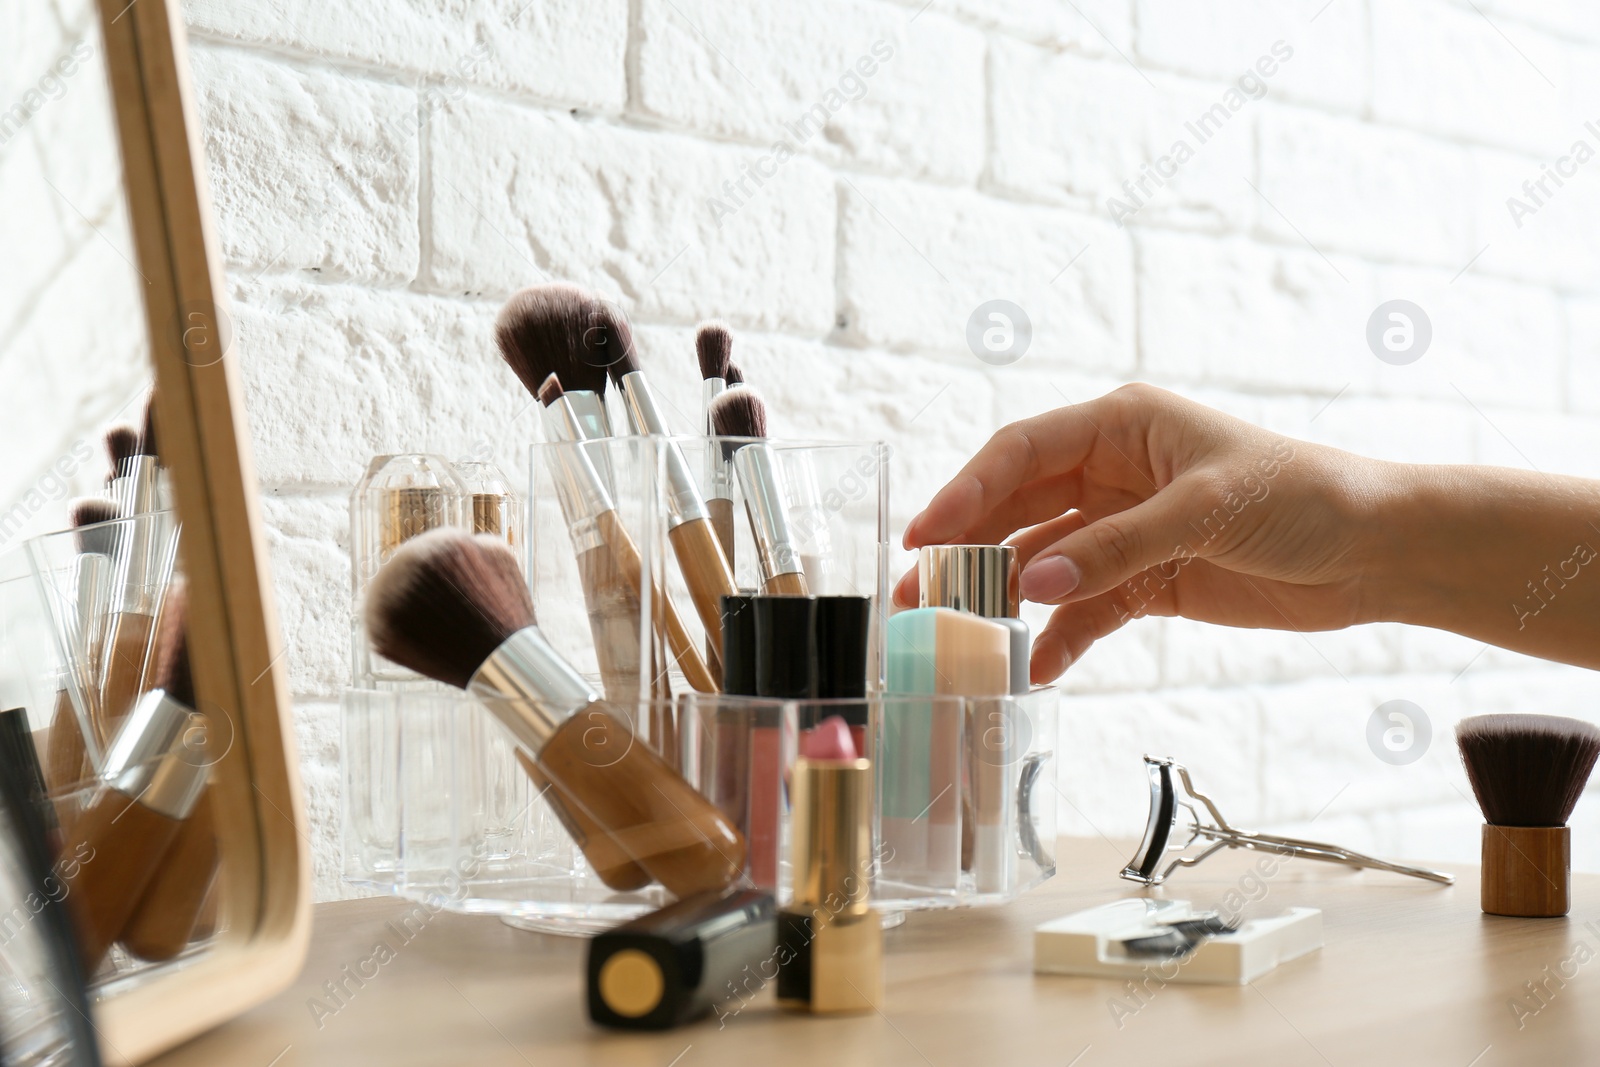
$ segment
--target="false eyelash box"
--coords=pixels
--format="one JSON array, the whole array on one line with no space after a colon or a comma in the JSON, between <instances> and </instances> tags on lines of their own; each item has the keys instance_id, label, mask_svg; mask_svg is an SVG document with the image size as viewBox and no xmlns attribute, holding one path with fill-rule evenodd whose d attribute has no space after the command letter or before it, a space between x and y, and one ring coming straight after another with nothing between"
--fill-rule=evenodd
<instances>
[{"instance_id":1,"label":"false eyelash box","mask_svg":"<svg viewBox=\"0 0 1600 1067\"><path fill-rule=\"evenodd\" d=\"M1034 937L1035 973L1124 978L1153 974L1165 983L1245 985L1285 963L1319 949L1323 944L1321 910L1293 907L1276 916L1248 919L1234 931L1204 935L1188 955L1147 954L1129 947L1129 943L1157 936L1179 923L1197 917L1190 901L1129 898L1053 920L1036 927Z\"/></svg>"}]
</instances>

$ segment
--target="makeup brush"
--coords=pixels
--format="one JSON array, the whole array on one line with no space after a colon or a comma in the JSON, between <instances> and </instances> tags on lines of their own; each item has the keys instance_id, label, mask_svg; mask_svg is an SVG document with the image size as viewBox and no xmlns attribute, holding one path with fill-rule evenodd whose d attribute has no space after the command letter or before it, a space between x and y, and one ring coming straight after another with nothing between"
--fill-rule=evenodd
<instances>
[{"instance_id":1,"label":"makeup brush","mask_svg":"<svg viewBox=\"0 0 1600 1067\"><path fill-rule=\"evenodd\" d=\"M74 611L71 654L60 679L53 718L46 743L45 774L51 795L59 797L90 774L84 730L75 715L73 689L84 703L89 728L95 732L97 744L103 744L110 732L101 712L98 685L115 555L123 524L112 523L117 517L116 503L104 498L87 498L73 503L70 513L79 553L73 564Z\"/></svg>"},{"instance_id":2,"label":"makeup brush","mask_svg":"<svg viewBox=\"0 0 1600 1067\"><path fill-rule=\"evenodd\" d=\"M728 388L727 377L731 363L732 336L728 327L720 322L706 322L697 329L696 348L702 380L702 433L711 434L715 433L711 419L711 404ZM730 569L734 569L735 555L733 504L733 475L728 459L720 448L708 446L706 454L706 501L713 527Z\"/></svg>"},{"instance_id":3,"label":"makeup brush","mask_svg":"<svg viewBox=\"0 0 1600 1067\"><path fill-rule=\"evenodd\" d=\"M631 703L639 698L639 617L643 578L641 558L585 448L568 435L576 427L578 419L556 375L551 373L537 391L552 442L568 442L570 447L554 446L547 451L559 498L572 537L607 695L614 703ZM689 685L701 692L714 693L720 691L715 678L665 591L654 588L651 595L672 652Z\"/></svg>"},{"instance_id":4,"label":"makeup brush","mask_svg":"<svg viewBox=\"0 0 1600 1067\"><path fill-rule=\"evenodd\" d=\"M725 384L729 387L745 384L745 377L740 367L730 359L725 377L726 379Z\"/></svg>"},{"instance_id":5,"label":"makeup brush","mask_svg":"<svg viewBox=\"0 0 1600 1067\"><path fill-rule=\"evenodd\" d=\"M732 450L732 462L742 491L757 550L763 581L764 594L808 596L809 588L790 527L788 512L788 496L778 458L766 442L767 422L765 403L749 386L735 386L712 402L711 414L717 437L757 439L745 444L723 446Z\"/></svg>"},{"instance_id":6,"label":"makeup brush","mask_svg":"<svg viewBox=\"0 0 1600 1067\"><path fill-rule=\"evenodd\" d=\"M389 659L435 679L467 690L497 717L532 758L568 813L580 810L596 830L575 841L609 885L617 869L635 862L677 896L730 885L744 871L746 841L722 813L644 744L635 744L631 730L537 629L531 598L512 554L502 541L442 528L407 541L375 575L367 595L366 622L375 650Z\"/></svg>"},{"instance_id":7,"label":"makeup brush","mask_svg":"<svg viewBox=\"0 0 1600 1067\"><path fill-rule=\"evenodd\" d=\"M614 436L604 400L608 379L606 367L611 354L605 349L603 335L589 328L599 320L597 297L578 287L563 282L529 287L510 297L496 319L496 340L502 356L530 394L535 395L549 374L557 374L582 431L571 439L594 440ZM605 456L593 457L609 489L614 485Z\"/></svg>"},{"instance_id":8,"label":"makeup brush","mask_svg":"<svg viewBox=\"0 0 1600 1067\"><path fill-rule=\"evenodd\" d=\"M110 471L106 478L106 486L112 486L121 473L124 463L138 451L140 434L135 428L125 425L117 425L106 432L105 444L110 464Z\"/></svg>"},{"instance_id":9,"label":"makeup brush","mask_svg":"<svg viewBox=\"0 0 1600 1067\"><path fill-rule=\"evenodd\" d=\"M679 444L669 439L662 444L664 452L669 539L715 657L720 658L720 597L737 593L734 577L711 524L710 513ZM627 319L605 306L609 317L605 328L617 358L607 368L624 401L633 433L670 437L670 432L647 378L639 366Z\"/></svg>"},{"instance_id":10,"label":"makeup brush","mask_svg":"<svg viewBox=\"0 0 1600 1067\"><path fill-rule=\"evenodd\" d=\"M80 958L87 974L98 969L113 941L122 933L201 798L208 777L203 719L193 711L181 610L170 613L162 630L156 675L158 687L145 694L123 723L109 749L100 788L74 822L62 854L91 856L67 882Z\"/></svg>"},{"instance_id":11,"label":"makeup brush","mask_svg":"<svg viewBox=\"0 0 1600 1067\"><path fill-rule=\"evenodd\" d=\"M1570 829L1565 825L1600 754L1600 728L1578 720L1548 715L1492 714L1463 719L1456 727L1456 740L1467 776L1486 820L1482 835L1481 908L1490 914L1531 917L1565 916L1570 908Z\"/></svg>"},{"instance_id":12,"label":"makeup brush","mask_svg":"<svg viewBox=\"0 0 1600 1067\"><path fill-rule=\"evenodd\" d=\"M173 839L118 939L129 952L141 959L154 962L173 958L190 942L219 865L218 845L209 788L203 788L190 814ZM165 661L160 671L166 698L193 712L196 705L186 634L187 599L181 588L175 588L163 612L161 644ZM204 718L193 713L183 743L193 745L195 731L204 729ZM204 779L204 761L191 757Z\"/></svg>"}]
</instances>

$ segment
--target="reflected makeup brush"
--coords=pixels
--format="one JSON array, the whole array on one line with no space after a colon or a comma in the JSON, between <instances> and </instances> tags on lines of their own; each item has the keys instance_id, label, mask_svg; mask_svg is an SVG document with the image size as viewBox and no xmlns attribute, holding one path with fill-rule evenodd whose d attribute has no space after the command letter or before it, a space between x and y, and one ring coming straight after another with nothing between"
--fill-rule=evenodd
<instances>
[{"instance_id":1,"label":"reflected makeup brush","mask_svg":"<svg viewBox=\"0 0 1600 1067\"><path fill-rule=\"evenodd\" d=\"M191 813L177 833L140 898L119 939L128 952L148 962L174 958L190 942L209 893L219 865L218 845L209 790L203 788ZM168 661L162 671L165 698L193 711L196 705L186 635L186 598L181 588L174 588L163 614L161 643ZM185 743L194 749L195 731L204 729L204 718L195 712L185 732ZM203 777L210 761L191 755Z\"/></svg>"},{"instance_id":2,"label":"reflected makeup brush","mask_svg":"<svg viewBox=\"0 0 1600 1067\"><path fill-rule=\"evenodd\" d=\"M103 961L113 941L122 933L202 796L208 775L203 720L185 700L194 699L188 687L182 620L179 616L163 629L157 673L158 687L145 694L125 719L108 752L100 788L75 821L63 847L63 855L89 856L67 882L67 899L85 972L92 974Z\"/></svg>"},{"instance_id":3,"label":"reflected makeup brush","mask_svg":"<svg viewBox=\"0 0 1600 1067\"><path fill-rule=\"evenodd\" d=\"M1466 718L1456 726L1456 740L1467 776L1485 818L1482 834L1481 909L1488 914L1524 917L1558 917L1570 911L1571 830L1566 824L1600 755L1600 728L1580 720L1541 714L1492 714Z\"/></svg>"},{"instance_id":4,"label":"reflected makeup brush","mask_svg":"<svg viewBox=\"0 0 1600 1067\"><path fill-rule=\"evenodd\" d=\"M116 480L121 474L123 466L138 450L140 433L131 426L120 425L111 428L105 435L105 444L110 464L110 470L106 478L106 486L111 487L116 486Z\"/></svg>"},{"instance_id":5,"label":"reflected makeup brush","mask_svg":"<svg viewBox=\"0 0 1600 1067\"><path fill-rule=\"evenodd\" d=\"M720 597L738 594L734 578L711 523L710 513L679 444L669 440L664 444L666 493L668 512L668 536L706 634L719 660L721 655L720 620ZM670 432L645 373L640 369L627 319L608 305L600 304L598 309L608 335L607 349L615 358L607 368L622 397L633 434L670 436Z\"/></svg>"},{"instance_id":6,"label":"reflected makeup brush","mask_svg":"<svg viewBox=\"0 0 1600 1067\"><path fill-rule=\"evenodd\" d=\"M747 857L745 839L724 815L646 745L637 744L627 724L560 655L537 628L530 595L511 551L497 539L442 528L408 540L374 576L367 597L366 622L375 650L396 663L469 692L508 729L516 743L526 751L568 814L579 810L593 830L575 841L608 885L618 869L635 862L676 896L727 886L740 877Z\"/></svg>"},{"instance_id":7,"label":"reflected makeup brush","mask_svg":"<svg viewBox=\"0 0 1600 1067\"><path fill-rule=\"evenodd\" d=\"M726 380L731 362L732 337L729 328L721 322L706 322L697 329L696 348L702 380L702 433L715 434L711 418L711 405L728 387ZM734 569L735 554L732 469L721 448L709 447L706 452L706 501L713 527L730 569Z\"/></svg>"},{"instance_id":8,"label":"reflected makeup brush","mask_svg":"<svg viewBox=\"0 0 1600 1067\"><path fill-rule=\"evenodd\" d=\"M58 796L90 774L85 736L74 711L73 688L85 703L89 728L95 730L99 744L109 732L101 713L97 685L102 654L101 643L111 589L113 562L120 525L109 525L118 517L115 503L105 498L89 498L75 502L71 509L71 524L77 531L79 555L75 561L73 579L75 588L74 653L68 670L77 676L71 679L63 672L47 743L45 763L46 780L52 795Z\"/></svg>"},{"instance_id":9,"label":"reflected makeup brush","mask_svg":"<svg viewBox=\"0 0 1600 1067\"><path fill-rule=\"evenodd\" d=\"M568 443L547 450L559 500L572 537L607 699L631 705L639 699L639 634L642 564L638 553L585 450L569 436L576 430L577 415L569 404L556 376L550 374L538 392L550 441ZM701 692L717 692L716 684L672 604L659 591L651 598L660 606L673 652L691 685Z\"/></svg>"},{"instance_id":10,"label":"reflected makeup brush","mask_svg":"<svg viewBox=\"0 0 1600 1067\"><path fill-rule=\"evenodd\" d=\"M732 463L743 494L763 579L763 594L808 596L809 588L790 527L786 487L777 457L765 440L767 433L766 407L760 397L748 386L737 386L725 392L710 405L713 424L717 437L758 439L744 445L724 445L732 450Z\"/></svg>"}]
</instances>

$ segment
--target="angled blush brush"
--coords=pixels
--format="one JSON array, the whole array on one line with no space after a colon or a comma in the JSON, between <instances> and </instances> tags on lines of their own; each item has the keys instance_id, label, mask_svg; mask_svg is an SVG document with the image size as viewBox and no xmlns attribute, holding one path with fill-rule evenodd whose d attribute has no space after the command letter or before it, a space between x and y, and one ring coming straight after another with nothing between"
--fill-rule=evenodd
<instances>
[{"instance_id":1,"label":"angled blush brush","mask_svg":"<svg viewBox=\"0 0 1600 1067\"><path fill-rule=\"evenodd\" d=\"M1456 727L1456 740L1467 776L1485 818L1482 836L1481 909L1488 914L1525 917L1556 917L1569 913L1571 902L1569 879L1572 832L1566 824L1600 755L1600 728L1579 720L1548 715L1492 714L1463 719Z\"/></svg>"},{"instance_id":2,"label":"angled blush brush","mask_svg":"<svg viewBox=\"0 0 1600 1067\"><path fill-rule=\"evenodd\" d=\"M808 595L809 589L788 518L788 495L777 456L765 441L767 432L765 404L749 386L737 386L724 392L710 406L717 437L750 439L748 443L723 446L732 450L732 463L743 494L763 579L763 592L768 595Z\"/></svg>"},{"instance_id":3,"label":"angled blush brush","mask_svg":"<svg viewBox=\"0 0 1600 1067\"><path fill-rule=\"evenodd\" d=\"M578 812L593 831L573 836L608 886L628 864L636 864L677 896L724 887L742 875L746 856L745 840L727 818L645 744L637 744L624 720L548 642L537 627L530 595L510 549L493 538L443 528L407 541L379 571L369 589L366 608L367 629L378 653L419 673L468 691L507 728L516 743L527 753L569 817Z\"/></svg>"},{"instance_id":4,"label":"angled blush brush","mask_svg":"<svg viewBox=\"0 0 1600 1067\"><path fill-rule=\"evenodd\" d=\"M190 698L183 666L187 654L173 643L183 640L181 620L163 629L156 687L144 695L125 719L109 749L98 790L75 821L63 847L63 855L90 855L68 882L67 902L73 916L80 960L89 975L99 967L114 940L122 933L202 796L207 776L202 720L182 698Z\"/></svg>"},{"instance_id":5,"label":"angled blush brush","mask_svg":"<svg viewBox=\"0 0 1600 1067\"><path fill-rule=\"evenodd\" d=\"M706 322L697 329L696 348L702 380L702 433L709 434L715 433L711 418L711 405L728 387L727 378L731 364L732 337L729 328L721 322ZM706 454L706 501L714 530L731 571L735 566L734 514L733 503L733 477L730 464L720 448L708 446Z\"/></svg>"},{"instance_id":6,"label":"angled blush brush","mask_svg":"<svg viewBox=\"0 0 1600 1067\"><path fill-rule=\"evenodd\" d=\"M663 445L668 515L668 537L716 658L721 657L720 598L737 593L734 577L711 523L711 514L678 443L669 440ZM616 358L607 368L624 401L633 433L671 437L648 380L639 366L627 320L607 306L602 308L607 318L608 345Z\"/></svg>"}]
</instances>

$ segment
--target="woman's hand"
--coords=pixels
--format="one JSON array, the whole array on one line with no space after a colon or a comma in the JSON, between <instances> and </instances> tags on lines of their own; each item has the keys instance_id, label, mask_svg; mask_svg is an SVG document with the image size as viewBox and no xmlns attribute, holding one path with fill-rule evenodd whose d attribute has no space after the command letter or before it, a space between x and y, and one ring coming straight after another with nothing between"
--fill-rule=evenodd
<instances>
[{"instance_id":1,"label":"woman's hand","mask_svg":"<svg viewBox=\"0 0 1600 1067\"><path fill-rule=\"evenodd\" d=\"M1336 629L1377 617L1364 605L1363 578L1368 566L1361 510L1379 491L1388 465L1278 436L1150 385L1135 384L1085 404L1070 406L1010 425L998 432L906 528L904 545L1013 542L1022 561L1021 595L1034 602L1059 605L1034 644L1030 673L1035 684L1053 680L1095 641L1140 615L1178 616L1236 626L1304 630ZM896 602L914 607L918 592L914 571L896 587Z\"/></svg>"}]
</instances>

